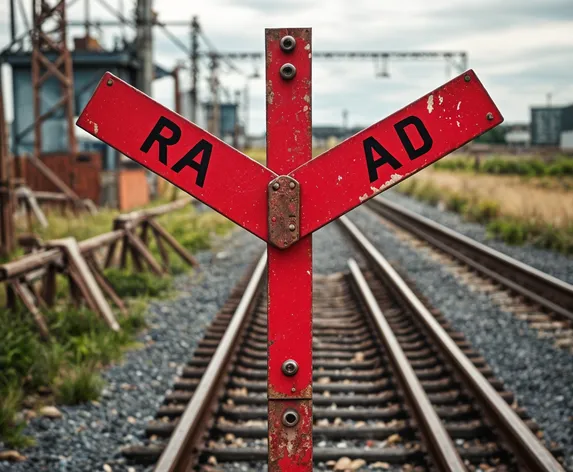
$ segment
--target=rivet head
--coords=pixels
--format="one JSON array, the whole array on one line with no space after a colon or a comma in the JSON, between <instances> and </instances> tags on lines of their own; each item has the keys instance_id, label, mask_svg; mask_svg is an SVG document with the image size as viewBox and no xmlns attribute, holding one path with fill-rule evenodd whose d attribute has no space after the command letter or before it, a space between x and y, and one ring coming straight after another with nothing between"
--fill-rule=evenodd
<instances>
[{"instance_id":1,"label":"rivet head","mask_svg":"<svg viewBox=\"0 0 573 472\"><path fill-rule=\"evenodd\" d=\"M286 63L281 66L280 70L280 74L283 79L288 80L289 80L295 77L296 73L296 68L293 64L289 63Z\"/></svg>"},{"instance_id":2,"label":"rivet head","mask_svg":"<svg viewBox=\"0 0 573 472\"><path fill-rule=\"evenodd\" d=\"M282 421L284 426L289 427L294 427L299 422L300 418L299 413L295 410L290 408L285 410L282 416Z\"/></svg>"},{"instance_id":3,"label":"rivet head","mask_svg":"<svg viewBox=\"0 0 573 472\"><path fill-rule=\"evenodd\" d=\"M283 362L281 369L284 375L289 376L294 376L298 371L299 367L296 361L292 360L293 359L289 359Z\"/></svg>"},{"instance_id":4,"label":"rivet head","mask_svg":"<svg viewBox=\"0 0 573 472\"><path fill-rule=\"evenodd\" d=\"M272 222L276 222L277 220L277 218L273 216L271 219Z\"/></svg>"},{"instance_id":5,"label":"rivet head","mask_svg":"<svg viewBox=\"0 0 573 472\"><path fill-rule=\"evenodd\" d=\"M280 188L280 184L278 182L274 182L276 183L273 183L272 187L274 190L278 190Z\"/></svg>"},{"instance_id":6,"label":"rivet head","mask_svg":"<svg viewBox=\"0 0 573 472\"><path fill-rule=\"evenodd\" d=\"M289 226L289 230L291 231L295 231L296 228L294 224L290 224Z\"/></svg>"},{"instance_id":7,"label":"rivet head","mask_svg":"<svg viewBox=\"0 0 573 472\"><path fill-rule=\"evenodd\" d=\"M280 45L281 49L285 52L290 52L294 49L296 45L296 41L294 37L290 35L285 35L287 36L282 37L280 41Z\"/></svg>"},{"instance_id":8,"label":"rivet head","mask_svg":"<svg viewBox=\"0 0 573 472\"><path fill-rule=\"evenodd\" d=\"M289 188L292 189L293 189L297 186L296 185L294 182L290 182L289 184Z\"/></svg>"},{"instance_id":9,"label":"rivet head","mask_svg":"<svg viewBox=\"0 0 573 472\"><path fill-rule=\"evenodd\" d=\"M470 82L471 78L469 75L465 75L464 78L465 82Z\"/></svg>"},{"instance_id":10,"label":"rivet head","mask_svg":"<svg viewBox=\"0 0 573 472\"><path fill-rule=\"evenodd\" d=\"M113 85L113 81L112 79L108 79L107 82L107 86L111 86Z\"/></svg>"},{"instance_id":11,"label":"rivet head","mask_svg":"<svg viewBox=\"0 0 573 472\"><path fill-rule=\"evenodd\" d=\"M486 117L487 119L487 120L491 121L495 118L494 117L493 113L487 113Z\"/></svg>"}]
</instances>

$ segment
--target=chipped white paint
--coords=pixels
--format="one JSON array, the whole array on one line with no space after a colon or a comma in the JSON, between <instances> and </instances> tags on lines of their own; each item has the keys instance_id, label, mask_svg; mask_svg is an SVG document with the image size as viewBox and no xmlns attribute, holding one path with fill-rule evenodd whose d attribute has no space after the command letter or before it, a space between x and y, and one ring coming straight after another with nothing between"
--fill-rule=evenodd
<instances>
[{"instance_id":1,"label":"chipped white paint","mask_svg":"<svg viewBox=\"0 0 573 472\"><path fill-rule=\"evenodd\" d=\"M343 177L339 175L337 180L340 182L343 178L341 178Z\"/></svg>"},{"instance_id":2,"label":"chipped white paint","mask_svg":"<svg viewBox=\"0 0 573 472\"><path fill-rule=\"evenodd\" d=\"M308 44L305 46L305 50L310 50L310 46L311 48L310 44Z\"/></svg>"},{"instance_id":3,"label":"chipped white paint","mask_svg":"<svg viewBox=\"0 0 573 472\"><path fill-rule=\"evenodd\" d=\"M309 60L311 57L312 59L312 55L310 52L308 55Z\"/></svg>"},{"instance_id":4,"label":"chipped white paint","mask_svg":"<svg viewBox=\"0 0 573 472\"><path fill-rule=\"evenodd\" d=\"M309 108L309 107L305 105L303 108L303 112L307 112Z\"/></svg>"},{"instance_id":5,"label":"chipped white paint","mask_svg":"<svg viewBox=\"0 0 573 472\"><path fill-rule=\"evenodd\" d=\"M97 123L95 122L94 122L88 118L87 121L89 124L93 125L93 134L96 135L98 134L99 128Z\"/></svg>"},{"instance_id":6,"label":"chipped white paint","mask_svg":"<svg viewBox=\"0 0 573 472\"><path fill-rule=\"evenodd\" d=\"M310 96L308 95L306 95L302 98L308 103L310 103Z\"/></svg>"},{"instance_id":7,"label":"chipped white paint","mask_svg":"<svg viewBox=\"0 0 573 472\"><path fill-rule=\"evenodd\" d=\"M392 174L390 179L380 187L380 191L391 184L398 182L403 178L403 176L399 174Z\"/></svg>"},{"instance_id":8,"label":"chipped white paint","mask_svg":"<svg viewBox=\"0 0 573 472\"><path fill-rule=\"evenodd\" d=\"M443 97L441 96L439 96L439 105L442 105L443 101Z\"/></svg>"},{"instance_id":9,"label":"chipped white paint","mask_svg":"<svg viewBox=\"0 0 573 472\"><path fill-rule=\"evenodd\" d=\"M457 126L460 127L460 122L458 121L456 121Z\"/></svg>"},{"instance_id":10,"label":"chipped white paint","mask_svg":"<svg viewBox=\"0 0 573 472\"><path fill-rule=\"evenodd\" d=\"M311 275L311 272L308 270L306 271L308 275Z\"/></svg>"},{"instance_id":11,"label":"chipped white paint","mask_svg":"<svg viewBox=\"0 0 573 472\"><path fill-rule=\"evenodd\" d=\"M461 102L460 100L457 105L457 110L459 111L460 110Z\"/></svg>"},{"instance_id":12,"label":"chipped white paint","mask_svg":"<svg viewBox=\"0 0 573 472\"><path fill-rule=\"evenodd\" d=\"M383 191L387 187L402 180L405 177L397 173L391 175L390 179L383 184L378 188L371 186L369 190L372 190L372 195L370 196L366 193L358 198L360 202L362 202L367 199Z\"/></svg>"},{"instance_id":13,"label":"chipped white paint","mask_svg":"<svg viewBox=\"0 0 573 472\"><path fill-rule=\"evenodd\" d=\"M431 114L434 108L434 99L433 95L429 95L431 96L428 96L427 105L427 109L429 114L430 113Z\"/></svg>"}]
</instances>

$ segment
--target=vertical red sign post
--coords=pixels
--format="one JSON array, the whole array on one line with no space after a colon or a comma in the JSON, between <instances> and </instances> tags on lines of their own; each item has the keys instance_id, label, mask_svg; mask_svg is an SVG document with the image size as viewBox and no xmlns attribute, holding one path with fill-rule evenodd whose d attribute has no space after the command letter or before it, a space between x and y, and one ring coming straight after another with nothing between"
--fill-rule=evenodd
<instances>
[{"instance_id":1,"label":"vertical red sign post","mask_svg":"<svg viewBox=\"0 0 573 472\"><path fill-rule=\"evenodd\" d=\"M265 37L266 45L267 166L280 176L270 182L268 189L269 207L269 236L275 245L268 244L268 446L269 450L268 467L270 472L287 471L312 471L312 234L292 245L300 231L300 189L297 181L286 175L312 158L311 82L311 28L267 29Z\"/></svg>"}]
</instances>

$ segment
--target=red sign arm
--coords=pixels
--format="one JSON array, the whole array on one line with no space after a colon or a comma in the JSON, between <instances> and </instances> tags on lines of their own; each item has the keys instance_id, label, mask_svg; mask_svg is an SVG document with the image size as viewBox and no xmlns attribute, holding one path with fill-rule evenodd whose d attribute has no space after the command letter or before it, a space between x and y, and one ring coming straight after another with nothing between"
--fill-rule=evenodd
<instances>
[{"instance_id":1,"label":"red sign arm","mask_svg":"<svg viewBox=\"0 0 573 472\"><path fill-rule=\"evenodd\" d=\"M182 117L156 102L141 92L111 74L105 73L94 94L78 119L78 126L153 172L164 178L262 239L266 241L268 236L267 213L267 184L277 175L273 172Z\"/></svg>"},{"instance_id":2,"label":"red sign arm","mask_svg":"<svg viewBox=\"0 0 573 472\"><path fill-rule=\"evenodd\" d=\"M465 144L479 135L501 123L503 118L474 72L470 70L406 107L346 140L337 146L294 170L290 175L299 182L301 189L301 213L300 238L312 232Z\"/></svg>"}]
</instances>

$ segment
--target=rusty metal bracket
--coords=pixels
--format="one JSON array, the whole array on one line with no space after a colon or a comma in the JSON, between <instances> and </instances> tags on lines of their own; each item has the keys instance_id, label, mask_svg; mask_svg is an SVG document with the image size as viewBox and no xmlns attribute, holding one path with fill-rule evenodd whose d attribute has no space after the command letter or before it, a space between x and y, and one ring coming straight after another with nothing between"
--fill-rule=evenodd
<instances>
[{"instance_id":1,"label":"rusty metal bracket","mask_svg":"<svg viewBox=\"0 0 573 472\"><path fill-rule=\"evenodd\" d=\"M300 185L296 180L288 176L283 176L278 177L270 182L268 186L268 216L269 242L278 248L284 249L290 246L299 240L300 232Z\"/></svg>"}]
</instances>

